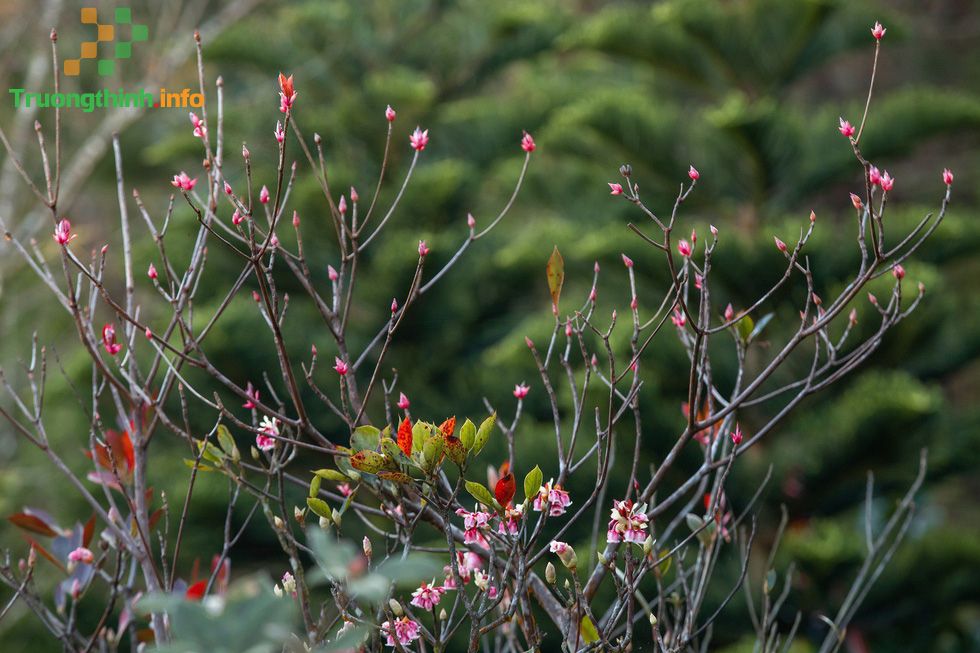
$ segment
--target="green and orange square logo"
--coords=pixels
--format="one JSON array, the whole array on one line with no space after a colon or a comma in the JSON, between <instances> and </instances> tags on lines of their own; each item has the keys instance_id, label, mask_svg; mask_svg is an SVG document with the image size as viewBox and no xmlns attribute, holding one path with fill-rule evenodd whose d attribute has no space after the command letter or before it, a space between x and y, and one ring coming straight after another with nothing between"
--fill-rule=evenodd
<instances>
[{"instance_id":1,"label":"green and orange square logo","mask_svg":"<svg viewBox=\"0 0 980 653\"><path fill-rule=\"evenodd\" d=\"M77 77L80 73L82 60L96 59L98 75L109 76L115 73L117 60L130 58L133 43L146 41L148 37L148 26L133 23L131 9L127 7L116 8L114 12L114 24L103 24L98 21L98 10L94 7L83 7L80 13L82 25L96 25L96 41L83 41L79 58L64 60L64 75ZM121 39L128 31L128 40Z\"/></svg>"}]
</instances>

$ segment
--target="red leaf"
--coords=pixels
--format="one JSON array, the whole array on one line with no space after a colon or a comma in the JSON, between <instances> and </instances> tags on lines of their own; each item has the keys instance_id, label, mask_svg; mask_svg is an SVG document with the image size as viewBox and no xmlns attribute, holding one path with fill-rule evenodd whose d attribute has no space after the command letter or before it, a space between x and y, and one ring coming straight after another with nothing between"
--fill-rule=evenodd
<instances>
[{"instance_id":1,"label":"red leaf","mask_svg":"<svg viewBox=\"0 0 980 653\"><path fill-rule=\"evenodd\" d=\"M406 417L401 423L398 429L397 436L397 442L398 446L406 456L411 457L413 438L412 426L410 419Z\"/></svg>"},{"instance_id":2,"label":"red leaf","mask_svg":"<svg viewBox=\"0 0 980 653\"><path fill-rule=\"evenodd\" d=\"M34 539L25 535L25 539L30 543L39 554L48 560L66 574L69 573L63 563L57 559Z\"/></svg>"},{"instance_id":3,"label":"red leaf","mask_svg":"<svg viewBox=\"0 0 980 653\"><path fill-rule=\"evenodd\" d=\"M448 418L441 424L439 428L443 435L447 438L453 435L455 430L456 420L456 416L451 416L453 417Z\"/></svg>"},{"instance_id":4,"label":"red leaf","mask_svg":"<svg viewBox=\"0 0 980 653\"><path fill-rule=\"evenodd\" d=\"M24 509L26 511L9 516L8 520L15 525L22 529L48 537L54 537L60 534L55 530L44 520L40 517L32 513L29 509Z\"/></svg>"},{"instance_id":5,"label":"red leaf","mask_svg":"<svg viewBox=\"0 0 980 653\"><path fill-rule=\"evenodd\" d=\"M516 484L513 474L508 471L505 475L500 478L496 484L494 492L497 500L502 506L506 507L511 503L516 491Z\"/></svg>"},{"instance_id":6,"label":"red leaf","mask_svg":"<svg viewBox=\"0 0 980 653\"><path fill-rule=\"evenodd\" d=\"M198 601L202 599L206 590L207 582L206 580L201 580L189 586L185 593L185 597L189 600Z\"/></svg>"},{"instance_id":7,"label":"red leaf","mask_svg":"<svg viewBox=\"0 0 980 653\"><path fill-rule=\"evenodd\" d=\"M96 521L95 515L93 514L84 526L82 545L87 548L91 541L94 534L94 529Z\"/></svg>"}]
</instances>

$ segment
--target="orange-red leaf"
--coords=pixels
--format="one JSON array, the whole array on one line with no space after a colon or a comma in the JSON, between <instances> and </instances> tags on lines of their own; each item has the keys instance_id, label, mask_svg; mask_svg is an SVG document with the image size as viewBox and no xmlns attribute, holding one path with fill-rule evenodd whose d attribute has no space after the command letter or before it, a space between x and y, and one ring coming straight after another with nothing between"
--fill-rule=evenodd
<instances>
[{"instance_id":1,"label":"orange-red leaf","mask_svg":"<svg viewBox=\"0 0 980 653\"><path fill-rule=\"evenodd\" d=\"M188 587L185 593L185 598L194 601L198 601L203 598L207 585L207 580L201 580Z\"/></svg>"},{"instance_id":2,"label":"orange-red leaf","mask_svg":"<svg viewBox=\"0 0 980 653\"><path fill-rule=\"evenodd\" d=\"M506 507L511 503L516 491L516 483L513 474L508 472L500 478L496 484L494 492L497 500L500 505Z\"/></svg>"},{"instance_id":3,"label":"orange-red leaf","mask_svg":"<svg viewBox=\"0 0 980 653\"><path fill-rule=\"evenodd\" d=\"M440 426L440 430L447 439L454 434L456 422L456 416L451 417L446 419Z\"/></svg>"},{"instance_id":4,"label":"orange-red leaf","mask_svg":"<svg viewBox=\"0 0 980 653\"><path fill-rule=\"evenodd\" d=\"M25 535L24 537L28 542L40 555L48 560L62 571L67 574L68 572L66 568L62 562L54 557L51 553L31 537Z\"/></svg>"},{"instance_id":5,"label":"orange-red leaf","mask_svg":"<svg viewBox=\"0 0 980 653\"><path fill-rule=\"evenodd\" d=\"M401 423L398 429L397 436L397 443L399 448L405 455L409 457L411 456L413 440L413 434L412 425L410 419L406 417Z\"/></svg>"},{"instance_id":6,"label":"orange-red leaf","mask_svg":"<svg viewBox=\"0 0 980 653\"><path fill-rule=\"evenodd\" d=\"M84 526L82 544L84 547L88 547L92 539L96 522L96 517L94 513Z\"/></svg>"},{"instance_id":7,"label":"orange-red leaf","mask_svg":"<svg viewBox=\"0 0 980 653\"><path fill-rule=\"evenodd\" d=\"M46 521L27 510L23 512L14 514L7 518L10 522L22 529L42 535L50 537L58 536L58 532L53 529Z\"/></svg>"}]
</instances>

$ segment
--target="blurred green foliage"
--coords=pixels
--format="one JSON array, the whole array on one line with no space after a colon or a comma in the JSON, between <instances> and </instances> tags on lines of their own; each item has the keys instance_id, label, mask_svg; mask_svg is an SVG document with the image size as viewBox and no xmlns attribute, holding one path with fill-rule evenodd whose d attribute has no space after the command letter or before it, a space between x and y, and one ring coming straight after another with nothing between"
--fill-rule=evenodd
<instances>
[{"instance_id":1,"label":"blurred green foliage","mask_svg":"<svg viewBox=\"0 0 980 653\"><path fill-rule=\"evenodd\" d=\"M273 181L278 70L296 75L297 118L305 136L322 135L334 190L356 185L364 197L375 184L385 137L384 105L398 109L389 178L380 200L389 203L409 162L408 132L419 123L433 138L397 215L367 255L352 318L355 352L383 325L391 296L403 295L415 262L414 242L423 237L431 245L430 269L445 262L467 234L466 212L486 226L506 201L520 168L519 133L527 128L538 142L524 189L511 214L411 311L387 363L424 419L485 415L484 396L506 416L513 410L512 385L526 379L531 386L519 440L518 477L538 463L551 476L550 408L522 338L545 339L553 326L543 268L554 244L562 250L566 267L565 303L575 304L589 292L593 261L600 262L599 308L624 310L629 302L619 252L635 259L641 307L668 284L658 257L625 228L637 215L627 203L610 201L606 186L629 161L644 196L656 210L668 210L690 162L702 172L698 189L682 209L681 225L706 233L708 223L719 226L714 296L744 307L781 273L771 235L793 240L812 208L819 218L809 253L821 296L833 296L859 261L847 193L860 185L861 172L835 126L839 114L859 122L874 50L868 27L878 18L888 27L862 151L898 179L887 210L889 235L908 229L939 204L943 166L956 172L952 209L934 238L907 265L907 282L924 281L928 293L919 310L887 337L869 363L829 391L809 400L733 470L729 501L744 507L771 464L774 474L761 508L762 542L770 539L783 503L791 519L779 566L798 563L793 597L780 619L790 626L795 608L804 611L798 652L824 636L820 614L834 612L861 560L866 473L874 469L877 491L873 513L883 519L913 476L920 447L930 447L930 472L910 536L853 621L849 642L879 651L959 651L980 648L980 518L976 502L980 439L980 294L978 146L980 139L980 13L971 1L871 3L841 0L633 1L308 0L264 5L205 49L208 76L224 76L228 178L242 186L237 143L248 141L258 185ZM39 285L23 268L7 266L0 296L0 359L8 369L26 352L34 328L82 388L88 373L66 317L37 296ZM160 215L174 171L199 167L200 153L182 112L150 113L122 135L128 180ZM680 346L663 337L644 367L645 463L660 459L681 427L686 361ZM60 490L41 458L0 424L0 513L35 504L67 522L84 511L78 500ZM258 317L248 292L240 294L209 341L209 358L241 383L276 366L274 350L253 329ZM80 251L117 239L111 161L106 160L72 209ZM301 173L289 203L301 216L309 257L322 282L337 255L320 192L294 147ZM208 559L219 545L226 489L220 478L200 479L183 560ZM47 402L49 432L64 451L82 450L74 391L52 375ZM296 300L285 324L288 346L300 357L313 345L330 357L330 341L312 308ZM269 560L284 559L264 525L250 530L233 552L233 574L259 567L278 577ZM164 437L154 444L154 482L176 501L187 489L181 449ZM194 318L205 321L239 263L213 246L206 288ZM744 607L734 602L715 628L716 645L742 652L749 627ZM779 343L794 320L803 285L776 295L766 339ZM0 638L22 648L38 628L23 611L0 624ZM184 206L174 215L172 253L196 229L193 217ZM778 401L739 416L749 433L779 406ZM719 350L715 373L723 385L734 377L734 359ZM861 297L858 330L870 334L875 314ZM588 550L588 524L567 537L580 551ZM791 360L776 382L801 374L806 358ZM188 66L169 84L195 86L195 72ZM343 441L347 437L323 410L314 416ZM591 479L571 480L572 499L589 492ZM22 552L23 544L5 527L0 542ZM153 244L142 237L136 256L151 261ZM86 117L65 118L76 139ZM503 458L503 447L491 443L484 458ZM632 435L621 433L620 452L632 450ZM767 351L763 345L749 364L760 365ZM682 466L699 463L693 447ZM734 563L718 573L734 579ZM210 416L193 415L202 429ZM73 468L86 468L80 452Z\"/></svg>"}]
</instances>

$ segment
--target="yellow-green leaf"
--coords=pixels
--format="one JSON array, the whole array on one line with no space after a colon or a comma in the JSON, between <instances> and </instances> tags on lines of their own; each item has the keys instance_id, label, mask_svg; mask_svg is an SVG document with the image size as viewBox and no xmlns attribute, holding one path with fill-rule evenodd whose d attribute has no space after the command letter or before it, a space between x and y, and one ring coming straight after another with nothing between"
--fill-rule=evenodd
<instances>
[{"instance_id":1,"label":"yellow-green leaf","mask_svg":"<svg viewBox=\"0 0 980 653\"><path fill-rule=\"evenodd\" d=\"M316 514L327 519L332 519L332 511L328 504L322 499L311 497L307 497L307 506Z\"/></svg>"},{"instance_id":2,"label":"yellow-green leaf","mask_svg":"<svg viewBox=\"0 0 980 653\"><path fill-rule=\"evenodd\" d=\"M483 448L489 439L496 420L496 413L494 413L484 420L477 431L474 441L473 449L474 453L479 453Z\"/></svg>"},{"instance_id":3,"label":"yellow-green leaf","mask_svg":"<svg viewBox=\"0 0 980 653\"><path fill-rule=\"evenodd\" d=\"M471 481L466 481L465 485L466 489L478 502L496 510L499 509L499 505L489 490L485 486L480 483Z\"/></svg>"},{"instance_id":4,"label":"yellow-green leaf","mask_svg":"<svg viewBox=\"0 0 980 653\"><path fill-rule=\"evenodd\" d=\"M473 422L468 417L460 429L459 438L467 451L472 449L474 445L476 434L476 428Z\"/></svg>"},{"instance_id":5,"label":"yellow-green leaf","mask_svg":"<svg viewBox=\"0 0 980 653\"><path fill-rule=\"evenodd\" d=\"M556 245L546 265L546 272L549 290L551 295L555 314L557 314L560 295L564 279L564 261Z\"/></svg>"},{"instance_id":6,"label":"yellow-green leaf","mask_svg":"<svg viewBox=\"0 0 980 653\"><path fill-rule=\"evenodd\" d=\"M325 468L313 471L314 475L323 479L335 482L345 482L349 480L347 475L339 471Z\"/></svg>"},{"instance_id":7,"label":"yellow-green leaf","mask_svg":"<svg viewBox=\"0 0 980 653\"><path fill-rule=\"evenodd\" d=\"M538 465L534 465L536 466L525 476L524 485L525 496L527 500L532 500L539 492L543 479L543 474Z\"/></svg>"},{"instance_id":8,"label":"yellow-green leaf","mask_svg":"<svg viewBox=\"0 0 980 653\"><path fill-rule=\"evenodd\" d=\"M580 624L580 631L582 642L588 645L599 641L599 634L595 625L591 618L587 615L583 615Z\"/></svg>"}]
</instances>

